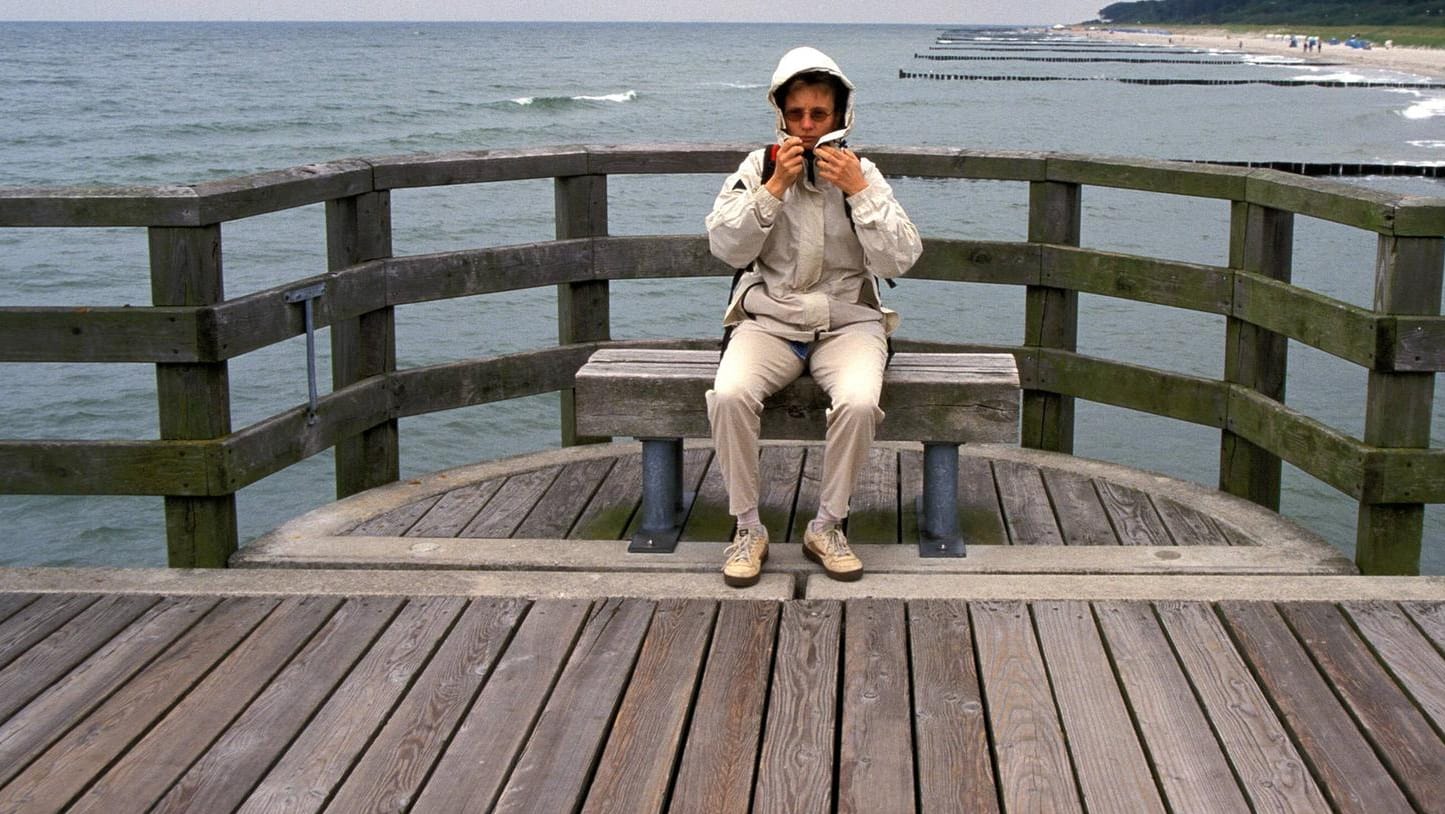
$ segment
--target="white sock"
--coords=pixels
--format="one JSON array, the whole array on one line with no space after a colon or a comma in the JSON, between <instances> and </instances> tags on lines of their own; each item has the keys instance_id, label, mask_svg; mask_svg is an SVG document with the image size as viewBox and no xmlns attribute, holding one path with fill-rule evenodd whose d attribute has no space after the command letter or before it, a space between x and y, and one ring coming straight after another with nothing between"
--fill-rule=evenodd
<instances>
[{"instance_id":1,"label":"white sock","mask_svg":"<svg viewBox=\"0 0 1445 814\"><path fill-rule=\"evenodd\" d=\"M763 525L760 519L758 508L755 508L736 516L738 528L751 528L755 529L762 528Z\"/></svg>"},{"instance_id":2,"label":"white sock","mask_svg":"<svg viewBox=\"0 0 1445 814\"><path fill-rule=\"evenodd\" d=\"M840 525L843 518L834 517L825 510L820 508L816 517L809 522L809 530L815 533L820 533L830 528L836 527Z\"/></svg>"}]
</instances>

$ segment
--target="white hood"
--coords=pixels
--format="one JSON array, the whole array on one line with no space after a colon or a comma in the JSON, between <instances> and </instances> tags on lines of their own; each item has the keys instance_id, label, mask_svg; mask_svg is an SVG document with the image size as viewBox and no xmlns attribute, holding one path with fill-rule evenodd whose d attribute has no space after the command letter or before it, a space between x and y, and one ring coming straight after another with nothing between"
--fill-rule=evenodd
<instances>
[{"instance_id":1,"label":"white hood","mask_svg":"<svg viewBox=\"0 0 1445 814\"><path fill-rule=\"evenodd\" d=\"M783 56L773 74L768 93L768 99L776 114L776 129L780 140L786 137L786 125L777 95L779 89L798 74L813 72L824 72L837 77L847 90L843 114L843 128L821 136L817 144L822 144L843 139L851 129L854 121L854 86L833 60L815 48L803 46L792 49Z\"/></svg>"}]
</instances>

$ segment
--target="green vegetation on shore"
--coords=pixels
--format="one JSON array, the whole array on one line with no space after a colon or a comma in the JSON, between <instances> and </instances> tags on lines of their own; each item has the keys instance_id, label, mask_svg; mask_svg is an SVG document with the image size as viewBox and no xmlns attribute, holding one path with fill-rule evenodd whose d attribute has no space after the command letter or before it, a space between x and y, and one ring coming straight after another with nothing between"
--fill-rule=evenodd
<instances>
[{"instance_id":1,"label":"green vegetation on shore","mask_svg":"<svg viewBox=\"0 0 1445 814\"><path fill-rule=\"evenodd\" d=\"M1240 35L1277 33L1283 34L1315 35L1326 41L1332 38L1342 41L1354 36L1370 41L1378 47L1388 40L1399 46L1438 48L1445 49L1445 25L1433 26L1340 26L1314 25L1306 23L1294 24L1269 24L1225 23L1212 25L1192 24L1167 24L1169 30L1184 33L1189 32L1200 33L1226 31ZM1115 20L1119 24L1124 24L1123 20Z\"/></svg>"},{"instance_id":2,"label":"green vegetation on shore","mask_svg":"<svg viewBox=\"0 0 1445 814\"><path fill-rule=\"evenodd\" d=\"M1370 0L1366 2L1339 0L1188 0L1142 0L1138 2L1116 2L1099 10L1100 18L1117 24L1189 24L1232 27L1242 25L1258 31L1260 26L1277 25L1292 29L1303 27L1320 30L1359 34L1366 29L1408 32L1418 27L1435 30L1434 36L1445 34L1445 4L1438 0ZM1396 35L1383 38L1400 40Z\"/></svg>"}]
</instances>

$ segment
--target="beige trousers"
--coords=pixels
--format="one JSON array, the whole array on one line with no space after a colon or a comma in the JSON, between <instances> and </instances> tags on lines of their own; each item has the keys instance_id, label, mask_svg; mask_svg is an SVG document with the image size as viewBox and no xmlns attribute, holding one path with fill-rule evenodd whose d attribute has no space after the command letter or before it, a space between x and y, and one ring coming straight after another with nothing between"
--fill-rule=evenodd
<instances>
[{"instance_id":1,"label":"beige trousers","mask_svg":"<svg viewBox=\"0 0 1445 814\"><path fill-rule=\"evenodd\" d=\"M720 363L713 388L705 394L713 438L729 498L729 512L736 517L757 507L759 488L759 450L760 416L764 400L803 374L806 365L785 340L769 334L750 322L737 327ZM825 512L839 519L847 517L849 500L884 413L878 406L887 357L886 340L880 330L829 334L812 343L807 370L830 397L831 405L826 414L826 440L820 505Z\"/></svg>"}]
</instances>

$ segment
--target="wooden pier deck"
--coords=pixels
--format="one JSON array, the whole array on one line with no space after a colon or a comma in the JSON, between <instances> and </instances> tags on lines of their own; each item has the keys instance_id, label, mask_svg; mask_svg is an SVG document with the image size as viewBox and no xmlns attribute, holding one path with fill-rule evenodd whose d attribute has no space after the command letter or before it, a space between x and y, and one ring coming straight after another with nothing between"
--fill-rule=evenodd
<instances>
[{"instance_id":1,"label":"wooden pier deck","mask_svg":"<svg viewBox=\"0 0 1445 814\"><path fill-rule=\"evenodd\" d=\"M0 811L396 811L839 812L1445 811L1445 579L1335 577L955 576L946 585L915 574L848 586L810 577L808 598L694 596L688 576L657 579L658 596L609 597L605 581L587 592L553 574L562 589L477 595L457 571L0 571Z\"/></svg>"},{"instance_id":2,"label":"wooden pier deck","mask_svg":"<svg viewBox=\"0 0 1445 814\"><path fill-rule=\"evenodd\" d=\"M916 543L922 455L917 444L878 444L856 490L846 531L871 574L897 572L1215 573L1356 574L1350 559L1317 536L1255 505L1202 486L1123 467L1058 454L998 445L968 445L961 451L958 502L967 558L919 558ZM700 443L685 451L686 522L676 554L627 554L624 549L638 520L641 485L639 444L620 443L566 448L453 470L373 489L300 517L238 551L231 564L245 567L400 568L608 571L716 571L733 529L720 472L710 446ZM766 443L761 452L761 515L774 538L767 571L804 577L818 570L800 555L801 528L816 510L823 448L818 444Z\"/></svg>"}]
</instances>

